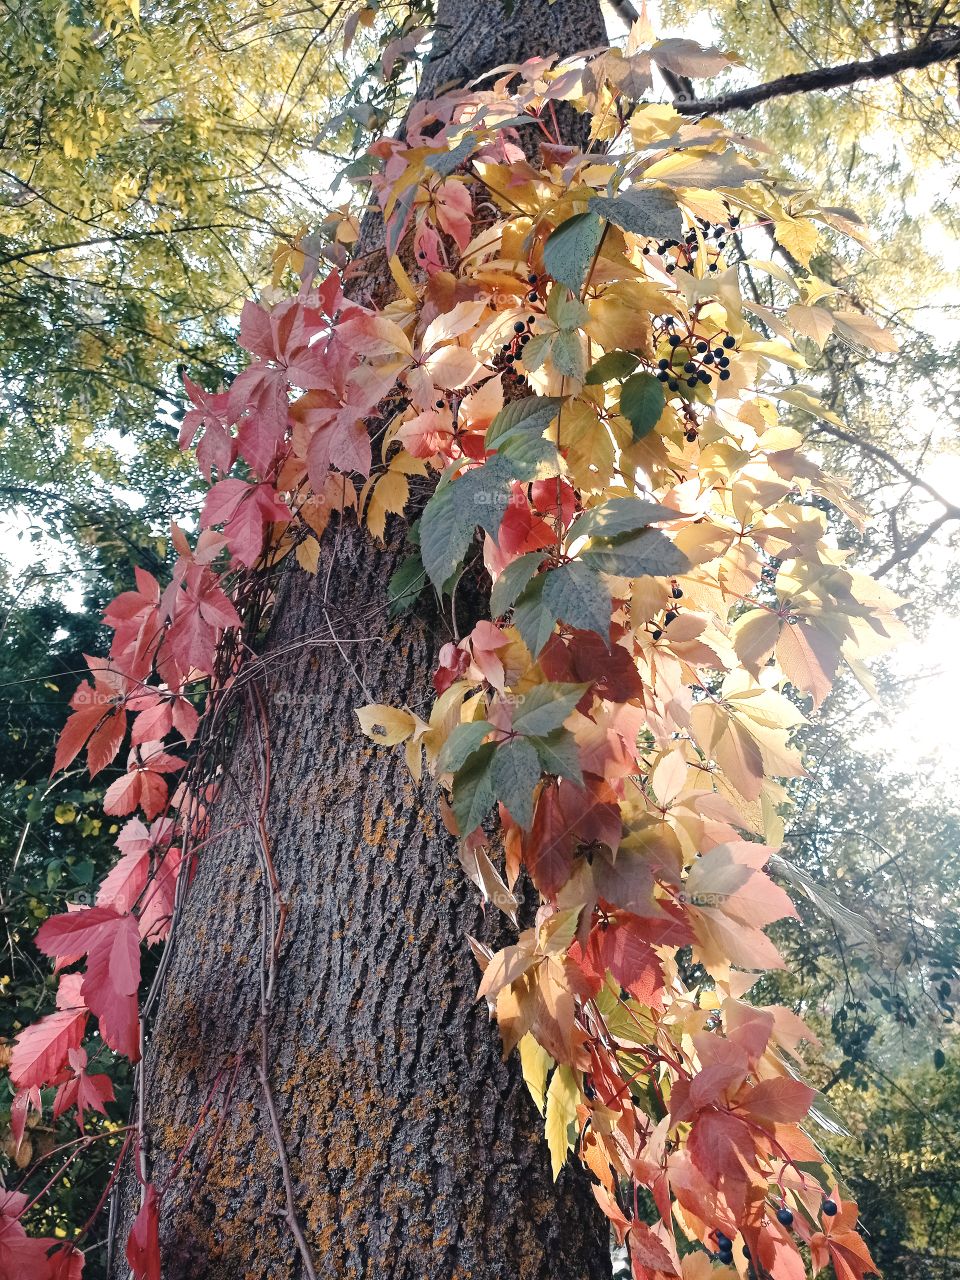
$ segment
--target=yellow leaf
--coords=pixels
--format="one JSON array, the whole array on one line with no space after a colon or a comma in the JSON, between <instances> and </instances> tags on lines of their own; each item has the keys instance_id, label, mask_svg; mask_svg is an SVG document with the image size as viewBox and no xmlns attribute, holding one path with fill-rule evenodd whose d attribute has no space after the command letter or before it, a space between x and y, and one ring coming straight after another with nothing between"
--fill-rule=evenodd
<instances>
[{"instance_id":1,"label":"yellow leaf","mask_svg":"<svg viewBox=\"0 0 960 1280\"><path fill-rule=\"evenodd\" d=\"M355 711L364 734L380 745L391 746L404 741L413 733L417 725L416 717L410 712L402 709L381 704L370 704Z\"/></svg>"},{"instance_id":2,"label":"yellow leaf","mask_svg":"<svg viewBox=\"0 0 960 1280\"><path fill-rule=\"evenodd\" d=\"M546 1102L546 1091L548 1071L555 1061L531 1034L527 1033L519 1041L519 1050L523 1077L532 1098L540 1114L544 1114Z\"/></svg>"},{"instance_id":3,"label":"yellow leaf","mask_svg":"<svg viewBox=\"0 0 960 1280\"><path fill-rule=\"evenodd\" d=\"M555 1181L573 1144L569 1135L569 1127L576 1119L576 1108L579 1094L572 1071L569 1067L561 1065L553 1074L546 1097L545 1133L550 1152L553 1176Z\"/></svg>"},{"instance_id":4,"label":"yellow leaf","mask_svg":"<svg viewBox=\"0 0 960 1280\"><path fill-rule=\"evenodd\" d=\"M819 231L813 223L803 218L797 219L785 217L774 222L774 234L779 244L790 254L805 266L809 265L810 259L817 247L819 240Z\"/></svg>"},{"instance_id":5,"label":"yellow leaf","mask_svg":"<svg viewBox=\"0 0 960 1280\"><path fill-rule=\"evenodd\" d=\"M308 537L297 544L295 552L296 558L300 566L311 575L316 573L318 569L320 548L319 543L314 537Z\"/></svg>"},{"instance_id":6,"label":"yellow leaf","mask_svg":"<svg viewBox=\"0 0 960 1280\"><path fill-rule=\"evenodd\" d=\"M409 486L402 472L390 470L375 484L370 495L365 517L367 527L374 536L382 541L384 537L386 518L388 513L402 514L409 497Z\"/></svg>"},{"instance_id":7,"label":"yellow leaf","mask_svg":"<svg viewBox=\"0 0 960 1280\"><path fill-rule=\"evenodd\" d=\"M76 819L77 815L76 807L72 804L68 803L63 803L56 806L54 813L56 823L60 825L65 825L73 823Z\"/></svg>"}]
</instances>

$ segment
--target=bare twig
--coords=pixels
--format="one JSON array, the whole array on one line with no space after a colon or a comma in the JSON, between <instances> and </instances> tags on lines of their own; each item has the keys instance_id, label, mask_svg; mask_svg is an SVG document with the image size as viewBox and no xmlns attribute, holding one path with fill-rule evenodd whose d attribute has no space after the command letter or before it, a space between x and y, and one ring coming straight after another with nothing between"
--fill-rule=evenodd
<instances>
[{"instance_id":1,"label":"bare twig","mask_svg":"<svg viewBox=\"0 0 960 1280\"><path fill-rule=\"evenodd\" d=\"M900 50L868 60L857 61L790 74L766 83L693 102L679 98L670 105L680 114L691 115L714 114L730 110L746 109L776 97L816 91L823 91L850 85L862 80L876 80L896 75L906 70L923 68L938 63L952 60L960 56L960 34L948 38L926 41L910 49Z\"/></svg>"}]
</instances>

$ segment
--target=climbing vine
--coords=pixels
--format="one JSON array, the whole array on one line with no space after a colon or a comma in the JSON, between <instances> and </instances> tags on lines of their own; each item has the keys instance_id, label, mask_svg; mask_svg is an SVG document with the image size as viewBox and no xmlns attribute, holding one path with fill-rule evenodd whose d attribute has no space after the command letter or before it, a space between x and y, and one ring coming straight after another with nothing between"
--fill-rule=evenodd
<instances>
[{"instance_id":1,"label":"climbing vine","mask_svg":"<svg viewBox=\"0 0 960 1280\"><path fill-rule=\"evenodd\" d=\"M823 701L842 662L869 687L864 661L897 638L896 597L851 567L824 509L859 525L862 513L809 455L779 410L830 417L808 386L780 375L807 367L803 352L835 340L890 353L891 338L809 269L822 234L864 239L858 219L777 178L761 142L648 101L653 63L681 76L714 75L728 58L686 40L656 40L638 23L626 48L500 69L496 81L414 105L402 135L373 146L383 241L329 274L315 239L281 251L272 287L242 308L239 341L252 360L227 390L208 392L185 376L190 405L180 433L209 483L196 540L174 526L175 568L166 586L144 571L103 615L114 636L108 658L91 657L57 750L57 770L83 753L94 776L127 748L127 769L106 791L105 812L123 819L119 859L91 905L45 921L35 941L63 973L55 1012L20 1034L12 1055L15 1136L42 1107L102 1112L113 1093L82 1047L93 1017L103 1046L137 1063L164 966L142 997L141 955L166 939L213 826L226 725L240 721L255 749L258 798L248 803L270 906L264 937L259 1072L285 1178L286 1218L309 1275L314 1271L298 1218L267 1072L268 1013L288 915L265 831L270 774L267 713L248 675L276 564L291 554L304 573L323 573L330 521L360 519L380 541L404 517L411 551L388 586L394 615L438 595L452 632L438 654L430 712L371 704L357 709L362 731L386 749L401 746L413 775L433 777L467 877L519 930L498 953L471 939L484 999L542 1114L555 1176L571 1156L588 1168L597 1200L638 1277L729 1275L793 1280L831 1265L841 1280L875 1271L849 1202L815 1142L814 1091L801 1080L800 1044L817 1042L793 1010L748 1003L759 974L782 963L765 927L796 913L764 868L782 839L787 779L804 773L792 734ZM27 1197L1 1192L0 1258L30 1277L82 1275L82 1243L28 1238L21 1222ZM163 1188L152 1180L142 1119L125 1130L142 1185L141 1208L125 1248L135 1277L157 1277ZM758 272L773 277L781 304L763 307L741 289ZM395 296L378 306L365 282L379 272ZM240 1063L232 1061L212 1086L228 1095Z\"/></svg>"}]
</instances>

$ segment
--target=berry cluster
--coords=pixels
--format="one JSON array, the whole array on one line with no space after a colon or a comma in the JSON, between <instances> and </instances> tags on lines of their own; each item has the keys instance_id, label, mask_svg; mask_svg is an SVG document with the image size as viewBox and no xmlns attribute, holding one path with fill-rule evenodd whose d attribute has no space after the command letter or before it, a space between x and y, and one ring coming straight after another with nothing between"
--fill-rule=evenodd
<instances>
[{"instance_id":1,"label":"berry cluster","mask_svg":"<svg viewBox=\"0 0 960 1280\"><path fill-rule=\"evenodd\" d=\"M663 634L663 627L665 627L679 616L678 607L672 607L664 612L664 614L662 626L653 627L652 638L656 640L660 639ZM671 580L671 593L672 597L676 602L683 598L684 593L682 589L675 580Z\"/></svg>"},{"instance_id":2,"label":"berry cluster","mask_svg":"<svg viewBox=\"0 0 960 1280\"><path fill-rule=\"evenodd\" d=\"M523 349L529 342L532 336L531 327L537 318L532 314L527 316L526 321L518 321L513 324L514 336L501 347L500 351L507 376L521 377L520 371L513 367L522 357ZM539 293L535 287L526 296L526 300L531 303L539 302ZM532 273L527 276L527 283L532 286L537 286L539 278L536 274Z\"/></svg>"},{"instance_id":3,"label":"berry cluster","mask_svg":"<svg viewBox=\"0 0 960 1280\"><path fill-rule=\"evenodd\" d=\"M739 215L731 215L727 223L711 224L707 219L696 218L697 228L691 228L682 240L666 239L656 244L655 250L648 245L642 250L646 256L655 251L661 258L669 256L665 268L668 274L672 274L680 267L689 270L703 256L708 274L718 272L721 264L721 256L727 244L727 236L739 226L740 220Z\"/></svg>"},{"instance_id":4,"label":"berry cluster","mask_svg":"<svg viewBox=\"0 0 960 1280\"><path fill-rule=\"evenodd\" d=\"M689 388L695 388L699 382L706 385L712 383L714 371L721 382L730 379L730 358L728 352L736 348L736 339L728 333L721 338L713 337L715 345L711 348L709 339L700 335L691 327L685 335L676 332L676 322L673 317L665 317L664 324L667 345L670 349L670 355L659 358L657 376L661 382L666 383L670 391L680 392L682 383Z\"/></svg>"}]
</instances>

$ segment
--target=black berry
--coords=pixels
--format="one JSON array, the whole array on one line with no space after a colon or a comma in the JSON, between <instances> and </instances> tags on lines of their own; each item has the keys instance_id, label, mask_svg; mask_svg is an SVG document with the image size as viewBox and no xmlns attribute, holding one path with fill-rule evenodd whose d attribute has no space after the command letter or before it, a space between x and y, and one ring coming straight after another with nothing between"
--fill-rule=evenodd
<instances>
[{"instance_id":1,"label":"black berry","mask_svg":"<svg viewBox=\"0 0 960 1280\"><path fill-rule=\"evenodd\" d=\"M662 370L669 369L670 365L670 361L665 358L661 358L658 362L658 368Z\"/></svg>"},{"instance_id":2,"label":"black berry","mask_svg":"<svg viewBox=\"0 0 960 1280\"><path fill-rule=\"evenodd\" d=\"M673 599L680 599L683 597L684 593L682 589L679 585L674 585L671 592Z\"/></svg>"},{"instance_id":3,"label":"black berry","mask_svg":"<svg viewBox=\"0 0 960 1280\"><path fill-rule=\"evenodd\" d=\"M664 618L665 623L668 624L674 620L679 616L676 610L670 610L665 613Z\"/></svg>"},{"instance_id":4,"label":"black berry","mask_svg":"<svg viewBox=\"0 0 960 1280\"><path fill-rule=\"evenodd\" d=\"M694 430L690 430L686 432L685 437L688 443L694 443L697 439L697 432Z\"/></svg>"},{"instance_id":5,"label":"black berry","mask_svg":"<svg viewBox=\"0 0 960 1280\"><path fill-rule=\"evenodd\" d=\"M657 375L658 380L662 382L668 382L670 376L667 371L661 370Z\"/></svg>"},{"instance_id":6,"label":"black berry","mask_svg":"<svg viewBox=\"0 0 960 1280\"><path fill-rule=\"evenodd\" d=\"M691 373L696 371L696 364L692 361L688 361L683 365L684 372Z\"/></svg>"},{"instance_id":7,"label":"black berry","mask_svg":"<svg viewBox=\"0 0 960 1280\"><path fill-rule=\"evenodd\" d=\"M662 629L658 628L654 628L652 633L652 637L655 641L658 640L662 637L663 633Z\"/></svg>"},{"instance_id":8,"label":"black berry","mask_svg":"<svg viewBox=\"0 0 960 1280\"><path fill-rule=\"evenodd\" d=\"M686 379L686 382L689 387L694 387L698 385L698 379L695 375Z\"/></svg>"},{"instance_id":9,"label":"black berry","mask_svg":"<svg viewBox=\"0 0 960 1280\"><path fill-rule=\"evenodd\" d=\"M668 338L668 342L671 347L676 347L680 345L681 340L679 336L675 334L671 334Z\"/></svg>"},{"instance_id":10,"label":"black berry","mask_svg":"<svg viewBox=\"0 0 960 1280\"><path fill-rule=\"evenodd\" d=\"M728 380L731 376L729 370L723 368L719 373L719 380L724 381Z\"/></svg>"},{"instance_id":11,"label":"black berry","mask_svg":"<svg viewBox=\"0 0 960 1280\"><path fill-rule=\"evenodd\" d=\"M528 301L534 302L538 300L538 293L531 291L527 296Z\"/></svg>"},{"instance_id":12,"label":"black berry","mask_svg":"<svg viewBox=\"0 0 960 1280\"><path fill-rule=\"evenodd\" d=\"M679 390L679 382L675 379L669 379L668 386L671 391L675 391Z\"/></svg>"},{"instance_id":13,"label":"black berry","mask_svg":"<svg viewBox=\"0 0 960 1280\"><path fill-rule=\"evenodd\" d=\"M696 345L696 349L698 353L704 353L708 351L708 343L701 340Z\"/></svg>"},{"instance_id":14,"label":"black berry","mask_svg":"<svg viewBox=\"0 0 960 1280\"><path fill-rule=\"evenodd\" d=\"M522 321L517 321L514 325L514 330L517 334L524 332L525 325Z\"/></svg>"},{"instance_id":15,"label":"black berry","mask_svg":"<svg viewBox=\"0 0 960 1280\"><path fill-rule=\"evenodd\" d=\"M436 408L440 409L444 407L445 402L442 398L436 401Z\"/></svg>"},{"instance_id":16,"label":"black berry","mask_svg":"<svg viewBox=\"0 0 960 1280\"><path fill-rule=\"evenodd\" d=\"M838 1205L833 1201L827 1198L822 1205L822 1213L826 1216L831 1217L836 1215L838 1211Z\"/></svg>"},{"instance_id":17,"label":"black berry","mask_svg":"<svg viewBox=\"0 0 960 1280\"><path fill-rule=\"evenodd\" d=\"M779 1223L786 1228L790 1228L794 1220L794 1216L791 1210L785 1206L781 1206L776 1212L776 1216Z\"/></svg>"},{"instance_id":18,"label":"black berry","mask_svg":"<svg viewBox=\"0 0 960 1280\"><path fill-rule=\"evenodd\" d=\"M735 347L736 341L732 335L728 335L723 340L723 347L727 349L731 349Z\"/></svg>"},{"instance_id":19,"label":"black berry","mask_svg":"<svg viewBox=\"0 0 960 1280\"><path fill-rule=\"evenodd\" d=\"M538 283L538 276L534 273L529 274L527 279L529 284L534 285Z\"/></svg>"},{"instance_id":20,"label":"black berry","mask_svg":"<svg viewBox=\"0 0 960 1280\"><path fill-rule=\"evenodd\" d=\"M709 384L712 379L712 375L704 370L699 370L698 377L699 381L705 384Z\"/></svg>"}]
</instances>

